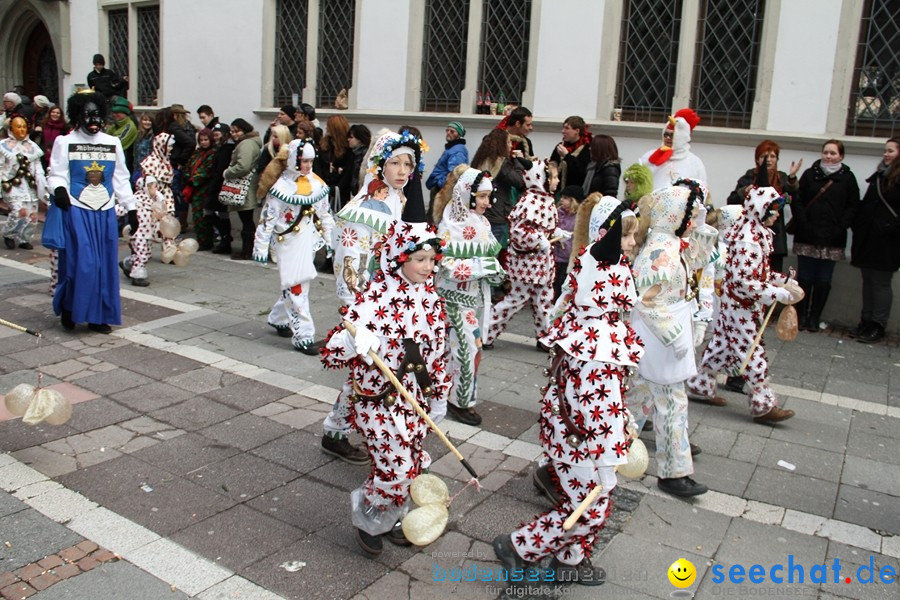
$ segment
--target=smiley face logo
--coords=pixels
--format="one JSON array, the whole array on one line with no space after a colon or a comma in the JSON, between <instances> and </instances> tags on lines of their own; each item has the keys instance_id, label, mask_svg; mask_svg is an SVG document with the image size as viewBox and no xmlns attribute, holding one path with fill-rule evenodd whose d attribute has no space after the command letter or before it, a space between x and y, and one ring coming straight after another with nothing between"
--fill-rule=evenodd
<instances>
[{"instance_id":1,"label":"smiley face logo","mask_svg":"<svg viewBox=\"0 0 900 600\"><path fill-rule=\"evenodd\" d=\"M693 564L684 558L680 558L670 566L667 572L668 577L672 585L678 588L686 588L693 584L696 578L697 573Z\"/></svg>"}]
</instances>

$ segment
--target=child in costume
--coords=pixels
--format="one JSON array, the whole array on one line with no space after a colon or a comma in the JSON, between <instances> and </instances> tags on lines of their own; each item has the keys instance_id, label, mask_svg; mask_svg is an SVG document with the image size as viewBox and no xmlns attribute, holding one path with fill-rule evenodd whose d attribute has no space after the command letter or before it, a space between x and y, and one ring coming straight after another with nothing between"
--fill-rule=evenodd
<instances>
[{"instance_id":1,"label":"child in costume","mask_svg":"<svg viewBox=\"0 0 900 600\"><path fill-rule=\"evenodd\" d=\"M756 346L744 372L738 372L754 341L765 313L765 308L776 302L792 304L802 299L803 293L797 282L779 273L770 271L768 258L772 247L772 233L769 227L777 220L786 198L767 185L766 169L760 169L760 182L748 191L744 203L744 213L734 226L725 233L725 239L729 246L720 311L712 339L704 352L700 372L688 382L688 391L692 399L723 405L725 401L716 396L715 373L724 373L741 376L749 385L749 411L755 422L767 424L783 421L795 415L794 411L779 408L775 394L768 383L768 365L763 340Z\"/></svg>"},{"instance_id":2,"label":"child in costume","mask_svg":"<svg viewBox=\"0 0 900 600\"><path fill-rule=\"evenodd\" d=\"M573 265L566 290L558 305L560 314L542 341L553 349L549 384L545 389L539 419L541 444L549 462L545 469L550 475L559 497L556 506L510 534L497 536L493 542L494 551L506 569L511 570L552 555L549 567L555 569L557 581L576 581L585 585L600 585L604 579L590 563L591 548L611 509L611 493L617 482L615 466L626 463L631 437L626 429L631 419L624 401L629 376L641 359L643 352L640 340L624 318L638 300L629 262L625 254L634 243L633 233L637 223L629 224L630 234L623 237L623 219L637 220L616 198L604 198L591 210L589 237L594 242L581 250ZM562 529L563 522L597 485L602 486L603 492L569 531ZM563 577L562 572L573 569L576 574Z\"/></svg>"},{"instance_id":3,"label":"child in costume","mask_svg":"<svg viewBox=\"0 0 900 600\"><path fill-rule=\"evenodd\" d=\"M510 232L507 267L511 290L491 311L488 330L484 337L485 346L492 347L493 342L505 329L510 319L527 304L531 304L534 317L535 335L538 340L546 334L549 323L549 314L553 304L553 283L555 276L555 263L552 253L550 240L555 237L568 240L572 234L558 228L558 214L553 195L559 182L555 165L537 160L524 176L527 188L509 216ZM542 349L539 341L537 348Z\"/></svg>"},{"instance_id":4,"label":"child in costume","mask_svg":"<svg viewBox=\"0 0 900 600\"><path fill-rule=\"evenodd\" d=\"M365 292L357 294L355 303L345 309L344 319L356 327L355 337L341 325L331 331L322 350L322 362L328 368L350 368L349 385L352 391L350 422L365 439L371 470L365 483L351 493L352 519L359 545L370 557L382 552L384 534L394 543L408 545L400 527L400 521L410 508L409 487L412 480L430 466L431 459L422 446L428 426L373 363L367 352L374 350L427 412L435 399L447 394L451 379L446 370L445 353L444 305L434 286L433 275L440 257L441 244L433 227L424 224L396 221L374 251L379 266Z\"/></svg>"},{"instance_id":5,"label":"child in costume","mask_svg":"<svg viewBox=\"0 0 900 600\"><path fill-rule=\"evenodd\" d=\"M438 229L440 237L446 244L438 280L438 292L444 298L449 326L449 371L453 378L453 389L446 408L455 419L470 425L479 425L482 419L475 409L477 401L476 380L477 369L481 358L481 339L485 328L485 320L490 311L491 285L501 282L505 275L497 257L501 248L491 232L490 224L484 214L492 202L493 187L489 172L467 168L454 185L451 202L444 208ZM433 417L436 421L444 415L443 407L434 404Z\"/></svg>"},{"instance_id":6,"label":"child in costume","mask_svg":"<svg viewBox=\"0 0 900 600\"><path fill-rule=\"evenodd\" d=\"M267 323L279 331L290 331L294 348L308 355L318 355L318 350L314 344L315 327L309 308L309 285L317 275L314 262L316 251L325 246L328 258L333 253L329 244L334 223L329 206L329 187L311 170L316 151L311 140L292 140L287 148L288 153L283 171L267 192L266 200L255 235L253 254L254 261L267 264L271 246L277 262L282 292L269 314ZM261 179L267 179L283 165L279 161L272 161Z\"/></svg>"},{"instance_id":7,"label":"child in costume","mask_svg":"<svg viewBox=\"0 0 900 600\"><path fill-rule=\"evenodd\" d=\"M624 198L627 205L634 211L641 198L653 191L653 174L647 166L639 163L633 163L623 172L624 192Z\"/></svg>"},{"instance_id":8,"label":"child in costume","mask_svg":"<svg viewBox=\"0 0 900 600\"><path fill-rule=\"evenodd\" d=\"M414 170L423 171L424 165L421 159L425 146L421 138L407 132L400 134L388 131L380 136L374 143L367 162L368 172L358 194L337 213L333 233L334 263L338 299L343 307L352 306L358 293L365 290L372 273L377 265L372 258L374 248L395 221L400 219L405 202L404 188L411 179ZM345 384L324 423L322 450L351 464L368 464L368 457L363 450L350 444L348 439L351 387ZM382 201L368 196L369 185L377 179L387 185L387 195Z\"/></svg>"},{"instance_id":9,"label":"child in costume","mask_svg":"<svg viewBox=\"0 0 900 600\"><path fill-rule=\"evenodd\" d=\"M151 244L161 240L163 247L163 253L173 253L175 248L175 237L164 237L160 230L158 221L153 214L153 205L160 202L166 214L174 215L175 203L171 184L175 173L169 158L175 142L175 137L164 132L153 137L151 153L140 163L141 176L137 183L137 192L135 196L137 203L138 227L132 230L129 245L132 253L118 264L134 286L145 287L149 285L148 274L146 266L152 254Z\"/></svg>"},{"instance_id":10,"label":"child in costume","mask_svg":"<svg viewBox=\"0 0 900 600\"><path fill-rule=\"evenodd\" d=\"M37 144L29 138L28 119L15 113L9 120L7 139L0 142L0 180L2 188L2 198L6 203L10 211L2 230L5 246L9 249L20 248L29 250L34 248L31 241L36 225L38 214L39 200L46 201L47 194L45 174L41 160L43 152Z\"/></svg>"},{"instance_id":11,"label":"child in costume","mask_svg":"<svg viewBox=\"0 0 900 600\"><path fill-rule=\"evenodd\" d=\"M585 200L583 189L578 186L568 186L563 189L558 202L558 225L560 229L571 234L574 230L580 204ZM572 239L561 240L554 246L553 253L555 264L555 276L553 285L554 291L554 302L560 295L564 284L567 278L569 265L572 263L580 248L573 246Z\"/></svg>"},{"instance_id":12,"label":"child in costume","mask_svg":"<svg viewBox=\"0 0 900 600\"><path fill-rule=\"evenodd\" d=\"M639 431L651 414L656 436L656 454L660 489L677 496L691 496L705 493L708 488L689 477L693 472L691 452L687 434L687 400L683 383L696 373L692 331L693 298L697 291L691 286L691 275L710 262L715 248L717 231L705 223L705 188L697 181L679 181L675 186L657 189L648 196L650 232L635 261L634 274L640 300L634 308L632 325L645 344L645 353L628 398L628 406L636 418Z\"/></svg>"}]
</instances>

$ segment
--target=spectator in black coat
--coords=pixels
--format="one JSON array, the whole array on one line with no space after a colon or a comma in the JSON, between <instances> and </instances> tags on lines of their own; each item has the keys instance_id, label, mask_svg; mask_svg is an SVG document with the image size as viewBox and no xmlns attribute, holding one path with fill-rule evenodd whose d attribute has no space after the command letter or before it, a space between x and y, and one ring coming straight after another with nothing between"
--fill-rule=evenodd
<instances>
[{"instance_id":1,"label":"spectator in black coat","mask_svg":"<svg viewBox=\"0 0 900 600\"><path fill-rule=\"evenodd\" d=\"M95 54L93 58L94 69L87 76L87 85L95 91L103 95L111 102L114 96L120 95L124 95L128 88L128 80L127 76L118 76L114 71L105 68L105 60L102 54Z\"/></svg>"},{"instance_id":2,"label":"spectator in black coat","mask_svg":"<svg viewBox=\"0 0 900 600\"><path fill-rule=\"evenodd\" d=\"M621 160L618 153L617 145L612 137L604 134L594 135L590 146L590 162L587 167L582 189L585 197L593 193L598 192L604 196L617 197L621 172Z\"/></svg>"},{"instance_id":3,"label":"spectator in black coat","mask_svg":"<svg viewBox=\"0 0 900 600\"><path fill-rule=\"evenodd\" d=\"M558 165L559 181L558 190L571 185L583 186L588 166L591 161L590 145L593 136L583 118L579 116L570 116L564 122L562 130L562 141L554 148L549 161Z\"/></svg>"}]
</instances>

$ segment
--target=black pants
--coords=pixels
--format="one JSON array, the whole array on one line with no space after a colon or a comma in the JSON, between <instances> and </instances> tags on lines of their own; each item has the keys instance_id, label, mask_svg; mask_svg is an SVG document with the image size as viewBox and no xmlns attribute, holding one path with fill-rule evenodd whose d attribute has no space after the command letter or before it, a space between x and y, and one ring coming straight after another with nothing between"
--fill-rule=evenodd
<instances>
[{"instance_id":1,"label":"black pants","mask_svg":"<svg viewBox=\"0 0 900 600\"><path fill-rule=\"evenodd\" d=\"M874 322L886 328L890 313L893 299L892 286L893 271L887 271L862 268L861 272L862 276L862 302L861 321Z\"/></svg>"}]
</instances>

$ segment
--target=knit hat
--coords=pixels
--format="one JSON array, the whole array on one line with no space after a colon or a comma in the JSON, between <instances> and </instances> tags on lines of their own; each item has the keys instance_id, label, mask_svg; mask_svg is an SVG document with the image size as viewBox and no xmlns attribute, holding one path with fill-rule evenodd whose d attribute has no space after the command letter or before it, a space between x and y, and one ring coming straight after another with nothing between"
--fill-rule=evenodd
<instances>
[{"instance_id":1,"label":"knit hat","mask_svg":"<svg viewBox=\"0 0 900 600\"><path fill-rule=\"evenodd\" d=\"M285 105L280 108L280 110L290 117L292 119L294 119L296 113L296 109L294 106L290 105Z\"/></svg>"},{"instance_id":2,"label":"knit hat","mask_svg":"<svg viewBox=\"0 0 900 600\"><path fill-rule=\"evenodd\" d=\"M458 120L449 122L447 127L453 129L457 132L460 137L464 137L466 132L464 127Z\"/></svg>"},{"instance_id":3,"label":"knit hat","mask_svg":"<svg viewBox=\"0 0 900 600\"><path fill-rule=\"evenodd\" d=\"M567 185L562 191L560 195L572 198L577 202L581 202L585 199L584 191L582 186L576 185Z\"/></svg>"},{"instance_id":4,"label":"knit hat","mask_svg":"<svg viewBox=\"0 0 900 600\"><path fill-rule=\"evenodd\" d=\"M3 101L12 101L16 106L20 105L22 101L20 96L14 92L7 92L3 97Z\"/></svg>"},{"instance_id":5,"label":"knit hat","mask_svg":"<svg viewBox=\"0 0 900 600\"><path fill-rule=\"evenodd\" d=\"M52 105L50 101L45 95L36 95L33 99L33 104L40 108L48 108Z\"/></svg>"},{"instance_id":6,"label":"knit hat","mask_svg":"<svg viewBox=\"0 0 900 600\"><path fill-rule=\"evenodd\" d=\"M132 111L130 102L125 98L120 96L115 99L112 104L110 108L110 113L120 113L130 115Z\"/></svg>"}]
</instances>

